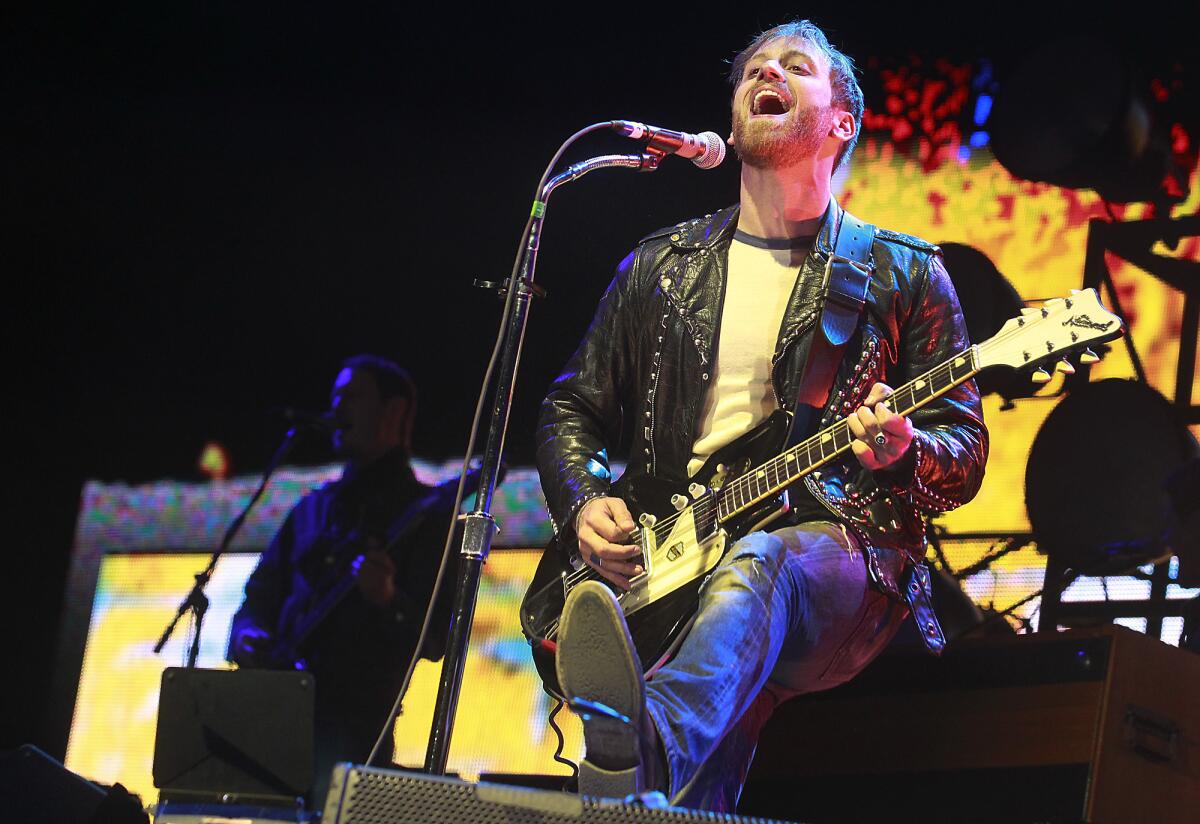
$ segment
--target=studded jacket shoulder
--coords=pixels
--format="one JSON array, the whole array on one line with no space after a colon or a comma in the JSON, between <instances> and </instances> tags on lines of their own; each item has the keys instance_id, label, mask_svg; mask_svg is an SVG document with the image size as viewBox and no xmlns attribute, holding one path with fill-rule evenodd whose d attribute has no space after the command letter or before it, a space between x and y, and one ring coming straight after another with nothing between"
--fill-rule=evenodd
<instances>
[{"instance_id":1,"label":"studded jacket shoulder","mask_svg":"<svg viewBox=\"0 0 1200 824\"><path fill-rule=\"evenodd\" d=\"M738 208L731 208L649 234L620 264L579 347L552 385L542 408L537 431L537 463L555 530L569 529L581 504L610 490L608 449L628 450L630 470L683 481L712 372L727 274L728 250L737 224ZM836 519L851 528L869 548L895 551L870 553L872 575L885 590L894 592L899 566L880 559L921 555L924 547L924 514L952 509L974 497L982 480L989 442L975 383L969 381L909 415L916 431L913 449L895 472L870 472L850 454L805 478L806 486ZM826 426L855 409L877 380L897 387L969 346L959 304L936 247L920 239L879 229L871 248L874 272L863 317L846 347L821 424ZM772 380L780 407L791 410L820 308L822 276L843 213L832 201L812 250L799 275L783 319L772 358Z\"/></svg>"}]
</instances>

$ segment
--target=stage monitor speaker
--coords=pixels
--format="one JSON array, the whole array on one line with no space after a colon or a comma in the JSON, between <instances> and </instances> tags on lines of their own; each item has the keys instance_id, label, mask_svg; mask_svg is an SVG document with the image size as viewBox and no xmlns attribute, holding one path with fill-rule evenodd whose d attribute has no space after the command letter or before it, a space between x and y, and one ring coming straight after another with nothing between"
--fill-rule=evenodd
<instances>
[{"instance_id":1,"label":"stage monitor speaker","mask_svg":"<svg viewBox=\"0 0 1200 824\"><path fill-rule=\"evenodd\" d=\"M1094 629L957 642L940 659L919 653L883 655L850 684L783 703L767 724L738 810L764 816L784 809L815 824L870 821L972 824L1028 822L1063 822L1184 824L1196 821L1200 799L1200 657L1118 625Z\"/></svg>"},{"instance_id":2,"label":"stage monitor speaker","mask_svg":"<svg viewBox=\"0 0 1200 824\"><path fill-rule=\"evenodd\" d=\"M17 749L0 754L0 820L33 824L148 824L149 819L132 796L119 783L110 788L100 786L68 770L60 763L32 745L24 745Z\"/></svg>"},{"instance_id":3,"label":"stage monitor speaker","mask_svg":"<svg viewBox=\"0 0 1200 824\"><path fill-rule=\"evenodd\" d=\"M459 824L636 824L642 822L720 822L750 824L773 824L769 820L703 812L678 808L654 809L573 794L482 782L475 784L449 778L340 763L334 770L322 824L398 824L434 822L453 822Z\"/></svg>"},{"instance_id":4,"label":"stage monitor speaker","mask_svg":"<svg viewBox=\"0 0 1200 824\"><path fill-rule=\"evenodd\" d=\"M154 783L163 799L236 799L287 804L310 790L313 776L313 736L314 678L306 672L243 669L234 671L181 668L167 668L162 676L153 765Z\"/></svg>"}]
</instances>

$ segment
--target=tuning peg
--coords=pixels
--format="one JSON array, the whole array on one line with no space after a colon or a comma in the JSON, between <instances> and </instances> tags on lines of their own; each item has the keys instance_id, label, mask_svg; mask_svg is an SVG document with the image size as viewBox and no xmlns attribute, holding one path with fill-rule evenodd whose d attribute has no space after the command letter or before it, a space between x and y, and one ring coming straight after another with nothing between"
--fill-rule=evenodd
<instances>
[{"instance_id":1,"label":"tuning peg","mask_svg":"<svg viewBox=\"0 0 1200 824\"><path fill-rule=\"evenodd\" d=\"M1099 361L1101 357L1089 348L1083 351L1079 357L1080 364L1093 364Z\"/></svg>"},{"instance_id":2,"label":"tuning peg","mask_svg":"<svg viewBox=\"0 0 1200 824\"><path fill-rule=\"evenodd\" d=\"M671 498L670 501L672 505L677 511L681 511L688 506L689 502L687 496L679 493L674 493Z\"/></svg>"},{"instance_id":3,"label":"tuning peg","mask_svg":"<svg viewBox=\"0 0 1200 824\"><path fill-rule=\"evenodd\" d=\"M1068 359L1064 358L1056 363L1056 371L1069 375L1074 374L1076 371L1074 366Z\"/></svg>"},{"instance_id":4,"label":"tuning peg","mask_svg":"<svg viewBox=\"0 0 1200 824\"><path fill-rule=\"evenodd\" d=\"M693 499L697 499L707 492L707 488L703 485L698 483L693 483L688 486L688 491Z\"/></svg>"},{"instance_id":5,"label":"tuning peg","mask_svg":"<svg viewBox=\"0 0 1200 824\"><path fill-rule=\"evenodd\" d=\"M1047 383L1051 380L1051 374L1044 369L1040 368L1032 372L1031 379L1034 383L1042 384Z\"/></svg>"},{"instance_id":6,"label":"tuning peg","mask_svg":"<svg viewBox=\"0 0 1200 824\"><path fill-rule=\"evenodd\" d=\"M652 529L657 522L657 517L650 513L644 513L639 516L639 523L643 528Z\"/></svg>"}]
</instances>

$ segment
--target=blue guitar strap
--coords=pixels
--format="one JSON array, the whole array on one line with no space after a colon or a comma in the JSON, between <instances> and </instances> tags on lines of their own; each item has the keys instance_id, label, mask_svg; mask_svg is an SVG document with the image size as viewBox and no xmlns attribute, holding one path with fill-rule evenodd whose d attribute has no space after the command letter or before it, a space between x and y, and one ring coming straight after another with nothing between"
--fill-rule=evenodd
<instances>
[{"instance_id":1,"label":"blue guitar strap","mask_svg":"<svg viewBox=\"0 0 1200 824\"><path fill-rule=\"evenodd\" d=\"M797 396L789 443L795 443L812 433L826 403L847 342L855 329L866 302L873 266L871 259L871 247L876 227L865 223L846 211L840 210L841 218L833 251L827 261L824 278L821 316L812 337Z\"/></svg>"}]
</instances>

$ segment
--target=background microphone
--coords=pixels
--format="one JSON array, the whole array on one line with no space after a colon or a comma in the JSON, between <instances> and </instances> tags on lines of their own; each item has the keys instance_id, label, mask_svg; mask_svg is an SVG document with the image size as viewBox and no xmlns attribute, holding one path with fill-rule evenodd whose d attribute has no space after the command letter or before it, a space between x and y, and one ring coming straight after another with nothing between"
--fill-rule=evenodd
<instances>
[{"instance_id":1,"label":"background microphone","mask_svg":"<svg viewBox=\"0 0 1200 824\"><path fill-rule=\"evenodd\" d=\"M716 167L724 160L726 153L725 143L717 133L708 131L695 135L683 132L674 131L631 121L613 120L609 127L632 139L648 139L647 146L690 159L701 169L710 169Z\"/></svg>"},{"instance_id":2,"label":"background microphone","mask_svg":"<svg viewBox=\"0 0 1200 824\"><path fill-rule=\"evenodd\" d=\"M289 423L295 426L300 426L322 431L333 431L340 428L341 424L333 417L332 412L320 413L289 407L283 407L274 411Z\"/></svg>"}]
</instances>

